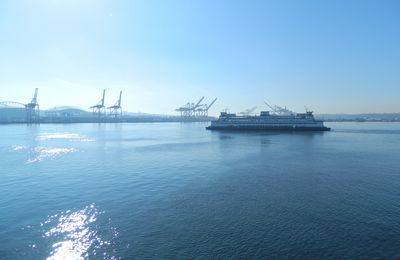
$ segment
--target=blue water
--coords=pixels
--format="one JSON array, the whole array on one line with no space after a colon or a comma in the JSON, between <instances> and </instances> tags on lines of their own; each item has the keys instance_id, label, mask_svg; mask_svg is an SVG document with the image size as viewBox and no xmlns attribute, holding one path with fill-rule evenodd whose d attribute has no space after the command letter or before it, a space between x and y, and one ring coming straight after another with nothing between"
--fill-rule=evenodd
<instances>
[{"instance_id":1,"label":"blue water","mask_svg":"<svg viewBox=\"0 0 400 260\"><path fill-rule=\"evenodd\" d=\"M0 125L0 259L77 259L81 258L100 259L162 258L183 259L328 258L400 258L400 123L330 123L333 132L317 133L226 133L206 131L203 123L165 123L161 124L83 124L30 126L22 125Z\"/></svg>"}]
</instances>

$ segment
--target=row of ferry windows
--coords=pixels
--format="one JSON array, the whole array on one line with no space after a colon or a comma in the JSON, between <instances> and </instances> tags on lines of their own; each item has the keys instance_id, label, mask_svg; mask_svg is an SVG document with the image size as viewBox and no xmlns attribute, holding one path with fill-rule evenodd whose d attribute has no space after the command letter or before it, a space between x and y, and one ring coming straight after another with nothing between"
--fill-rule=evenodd
<instances>
[{"instance_id":1,"label":"row of ferry windows","mask_svg":"<svg viewBox=\"0 0 400 260\"><path fill-rule=\"evenodd\" d=\"M253 120L255 119L250 120L242 119L243 120L229 119L224 119L223 121L229 122L242 123L284 123L282 124L289 123L308 123L311 121L309 120L284 120L287 122L282 122L282 120L268 120L268 122L265 122L265 120Z\"/></svg>"}]
</instances>

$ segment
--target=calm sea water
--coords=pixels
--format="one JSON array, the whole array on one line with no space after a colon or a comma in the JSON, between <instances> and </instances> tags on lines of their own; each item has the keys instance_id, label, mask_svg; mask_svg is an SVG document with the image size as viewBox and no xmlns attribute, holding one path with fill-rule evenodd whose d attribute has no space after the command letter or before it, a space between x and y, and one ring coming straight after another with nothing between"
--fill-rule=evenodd
<instances>
[{"instance_id":1,"label":"calm sea water","mask_svg":"<svg viewBox=\"0 0 400 260\"><path fill-rule=\"evenodd\" d=\"M303 258L400 258L400 123L329 123L334 131L323 133L223 133L206 131L204 123L164 123L159 124L83 124L30 126L20 125L0 126L0 259L53 259L66 258L117 259L170 258L174 259Z\"/></svg>"}]
</instances>

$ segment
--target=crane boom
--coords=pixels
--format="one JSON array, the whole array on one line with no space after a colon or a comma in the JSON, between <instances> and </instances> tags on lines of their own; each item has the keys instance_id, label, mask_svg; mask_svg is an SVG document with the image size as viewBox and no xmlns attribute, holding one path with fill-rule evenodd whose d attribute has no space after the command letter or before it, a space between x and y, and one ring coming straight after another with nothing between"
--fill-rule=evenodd
<instances>
[{"instance_id":1,"label":"crane boom","mask_svg":"<svg viewBox=\"0 0 400 260\"><path fill-rule=\"evenodd\" d=\"M248 112L249 114L253 112L257 109L257 106L254 107L250 109L249 110Z\"/></svg>"},{"instance_id":2,"label":"crane boom","mask_svg":"<svg viewBox=\"0 0 400 260\"><path fill-rule=\"evenodd\" d=\"M118 102L118 107L122 106L121 105L121 104L122 90L121 92L120 90L120 94Z\"/></svg>"},{"instance_id":3,"label":"crane boom","mask_svg":"<svg viewBox=\"0 0 400 260\"><path fill-rule=\"evenodd\" d=\"M31 104L37 104L37 98L38 92L38 88L35 88L35 91L34 96L31 102Z\"/></svg>"},{"instance_id":4,"label":"crane boom","mask_svg":"<svg viewBox=\"0 0 400 260\"><path fill-rule=\"evenodd\" d=\"M216 98L210 103L212 104L208 105L209 106L205 109L208 111L212 105L216 102L217 98Z\"/></svg>"},{"instance_id":5,"label":"crane boom","mask_svg":"<svg viewBox=\"0 0 400 260\"><path fill-rule=\"evenodd\" d=\"M257 108L257 106L251 108L244 110L246 111L240 112L239 113L239 114L246 115L248 115L255 111Z\"/></svg>"},{"instance_id":6,"label":"crane boom","mask_svg":"<svg viewBox=\"0 0 400 260\"><path fill-rule=\"evenodd\" d=\"M193 108L194 109L196 109L200 104L203 100L204 99L204 95L197 103Z\"/></svg>"},{"instance_id":7,"label":"crane boom","mask_svg":"<svg viewBox=\"0 0 400 260\"><path fill-rule=\"evenodd\" d=\"M103 89L103 96L101 102L101 106L104 106L105 96L105 89Z\"/></svg>"},{"instance_id":8,"label":"crane boom","mask_svg":"<svg viewBox=\"0 0 400 260\"><path fill-rule=\"evenodd\" d=\"M277 110L271 106L266 102L264 101L265 104L273 111Z\"/></svg>"}]
</instances>

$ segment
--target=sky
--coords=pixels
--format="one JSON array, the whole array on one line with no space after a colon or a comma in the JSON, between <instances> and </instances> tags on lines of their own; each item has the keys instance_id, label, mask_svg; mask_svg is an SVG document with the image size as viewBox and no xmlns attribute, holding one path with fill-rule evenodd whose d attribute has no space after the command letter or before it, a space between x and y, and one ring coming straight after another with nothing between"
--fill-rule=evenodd
<instances>
[{"instance_id":1,"label":"sky","mask_svg":"<svg viewBox=\"0 0 400 260\"><path fill-rule=\"evenodd\" d=\"M307 0L242 0L125 0L52 0L1 0L0 5L0 101L30 102L35 88L39 88L38 102L43 109L59 106L77 106L87 110L101 99L102 90L106 89L105 106L111 106L117 101L119 90L123 90L122 105L124 111L164 114L176 114L175 109L189 102L195 102L204 95L206 104L217 96L218 100L210 110L210 114L216 115L225 108L237 113L257 105L259 110L267 110L264 101L302 112L306 106L319 114L328 113L400 112L400 1L338 0L315 1Z\"/></svg>"}]
</instances>

